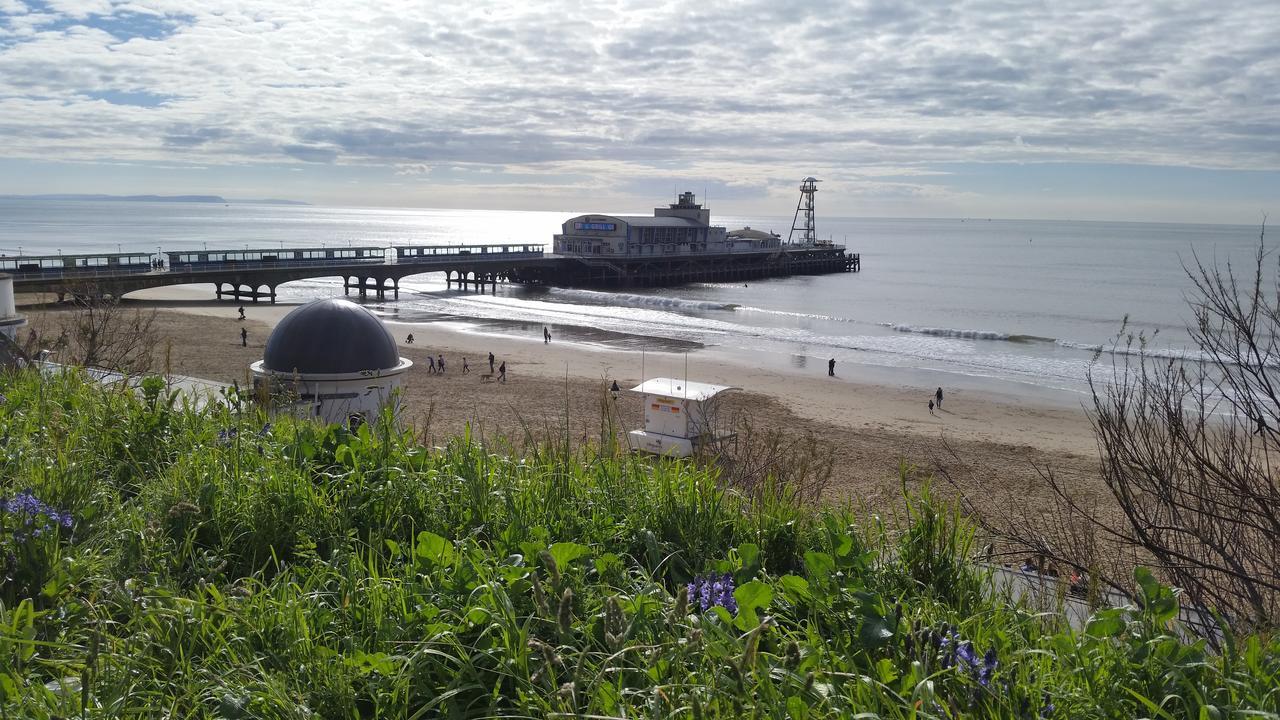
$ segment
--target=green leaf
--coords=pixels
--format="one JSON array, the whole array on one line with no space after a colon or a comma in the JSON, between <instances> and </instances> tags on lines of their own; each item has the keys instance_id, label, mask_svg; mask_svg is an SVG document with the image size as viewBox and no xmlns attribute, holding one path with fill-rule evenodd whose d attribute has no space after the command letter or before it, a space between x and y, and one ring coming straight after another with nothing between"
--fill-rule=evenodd
<instances>
[{"instance_id":1,"label":"green leaf","mask_svg":"<svg viewBox=\"0 0 1280 720\"><path fill-rule=\"evenodd\" d=\"M758 546L753 543L743 543L737 547L737 553L741 561L741 565L744 570L758 570L760 566L760 551Z\"/></svg>"},{"instance_id":2,"label":"green leaf","mask_svg":"<svg viewBox=\"0 0 1280 720\"><path fill-rule=\"evenodd\" d=\"M806 569L811 577L816 580L824 580L835 572L835 563L833 559L829 554L815 551L807 551L804 556L804 560Z\"/></svg>"},{"instance_id":3,"label":"green leaf","mask_svg":"<svg viewBox=\"0 0 1280 720\"><path fill-rule=\"evenodd\" d=\"M792 602L796 602L806 600L811 597L808 581L801 577L788 574L778 579L779 584L786 595Z\"/></svg>"},{"instance_id":4,"label":"green leaf","mask_svg":"<svg viewBox=\"0 0 1280 720\"><path fill-rule=\"evenodd\" d=\"M744 632L750 631L760 624L759 617L754 608L748 608L744 609L740 608L737 616L732 623L734 627Z\"/></svg>"},{"instance_id":5,"label":"green leaf","mask_svg":"<svg viewBox=\"0 0 1280 720\"><path fill-rule=\"evenodd\" d=\"M601 578L605 578L614 573L619 573L623 571L624 565L621 559L615 553L605 553L594 560L594 565L597 572Z\"/></svg>"},{"instance_id":6,"label":"green leaf","mask_svg":"<svg viewBox=\"0 0 1280 720\"><path fill-rule=\"evenodd\" d=\"M429 562L441 565L451 563L455 555L453 544L448 540L439 535L427 531L423 531L418 534L415 552L418 557Z\"/></svg>"},{"instance_id":7,"label":"green leaf","mask_svg":"<svg viewBox=\"0 0 1280 720\"><path fill-rule=\"evenodd\" d=\"M354 468L356 463L355 457L355 453L349 445L345 444L337 446L334 456L336 462L349 469Z\"/></svg>"},{"instance_id":8,"label":"green leaf","mask_svg":"<svg viewBox=\"0 0 1280 720\"><path fill-rule=\"evenodd\" d=\"M874 650L883 647L894 635L885 618L872 616L864 619L859 631L859 640L865 649Z\"/></svg>"},{"instance_id":9,"label":"green leaf","mask_svg":"<svg viewBox=\"0 0 1280 720\"><path fill-rule=\"evenodd\" d=\"M385 539L385 543L393 557L401 557L401 549L398 543L390 539Z\"/></svg>"},{"instance_id":10,"label":"green leaf","mask_svg":"<svg viewBox=\"0 0 1280 720\"><path fill-rule=\"evenodd\" d=\"M1125 630L1126 624L1124 616L1124 610L1120 608L1110 608L1096 613L1091 617L1086 627L1086 633L1095 637L1115 637L1119 635Z\"/></svg>"},{"instance_id":11,"label":"green leaf","mask_svg":"<svg viewBox=\"0 0 1280 720\"><path fill-rule=\"evenodd\" d=\"M740 609L760 609L766 607L772 601L772 590L769 585L757 580L753 580L737 588L734 593L734 597Z\"/></svg>"},{"instance_id":12,"label":"green leaf","mask_svg":"<svg viewBox=\"0 0 1280 720\"><path fill-rule=\"evenodd\" d=\"M896 680L899 676L895 663L890 658L883 658L877 662L875 666L880 682L887 684Z\"/></svg>"},{"instance_id":13,"label":"green leaf","mask_svg":"<svg viewBox=\"0 0 1280 720\"><path fill-rule=\"evenodd\" d=\"M1142 694L1126 686L1124 690L1144 705L1152 712L1156 714L1157 716L1166 720L1175 720L1173 716L1154 702Z\"/></svg>"},{"instance_id":14,"label":"green leaf","mask_svg":"<svg viewBox=\"0 0 1280 720\"><path fill-rule=\"evenodd\" d=\"M1143 612L1146 617L1157 624L1163 624L1177 616L1179 607L1177 598L1172 589L1160 583L1149 569L1139 566L1134 571L1135 582L1139 586Z\"/></svg>"},{"instance_id":15,"label":"green leaf","mask_svg":"<svg viewBox=\"0 0 1280 720\"><path fill-rule=\"evenodd\" d=\"M834 552L837 557L843 558L851 552L853 547L853 538L849 535L846 534L839 537L835 542Z\"/></svg>"},{"instance_id":16,"label":"green leaf","mask_svg":"<svg viewBox=\"0 0 1280 720\"><path fill-rule=\"evenodd\" d=\"M1160 584L1150 569L1142 566L1139 566L1134 569L1134 576L1135 582L1140 589L1143 597L1152 597L1159 593Z\"/></svg>"},{"instance_id":17,"label":"green leaf","mask_svg":"<svg viewBox=\"0 0 1280 720\"><path fill-rule=\"evenodd\" d=\"M581 544L570 542L554 543L549 549L549 552L555 561L558 568L563 572L572 561L590 553L590 548Z\"/></svg>"}]
</instances>

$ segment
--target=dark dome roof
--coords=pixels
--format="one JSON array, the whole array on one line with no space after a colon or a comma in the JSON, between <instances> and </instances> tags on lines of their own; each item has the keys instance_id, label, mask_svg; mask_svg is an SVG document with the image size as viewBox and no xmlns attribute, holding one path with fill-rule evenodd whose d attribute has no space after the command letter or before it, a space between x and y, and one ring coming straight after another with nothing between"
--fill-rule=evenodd
<instances>
[{"instance_id":1,"label":"dark dome roof","mask_svg":"<svg viewBox=\"0 0 1280 720\"><path fill-rule=\"evenodd\" d=\"M396 368L400 361L396 344L391 334L374 314L357 304L341 299L321 299L302 305L285 316L271 333L266 345L263 361L265 369L277 372L311 374L337 374Z\"/></svg>"}]
</instances>

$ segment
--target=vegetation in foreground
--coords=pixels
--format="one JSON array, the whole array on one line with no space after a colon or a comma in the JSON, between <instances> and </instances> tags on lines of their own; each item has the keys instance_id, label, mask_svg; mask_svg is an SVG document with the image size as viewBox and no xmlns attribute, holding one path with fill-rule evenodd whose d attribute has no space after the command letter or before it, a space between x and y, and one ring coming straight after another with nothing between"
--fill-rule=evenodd
<instances>
[{"instance_id":1,"label":"vegetation in foreground","mask_svg":"<svg viewBox=\"0 0 1280 720\"><path fill-rule=\"evenodd\" d=\"M474 437L458 437L445 448L425 448L385 424L351 432L284 420L271 425L255 412L181 407L157 379L145 384L145 396L92 386L73 373L42 377L30 373L0 377L0 716L7 717L619 717L917 718L946 717L1275 717L1280 704L1280 641L1260 636L1228 637L1220 654L1176 634L1177 595L1140 571L1141 607L1100 611L1082 633L991 595L967 559L972 535L964 522L921 493L907 498L910 523L900 533L842 510L804 506L779 488L747 498L719 486L714 470L596 450L570 451L550 443L518 456Z\"/></svg>"}]
</instances>

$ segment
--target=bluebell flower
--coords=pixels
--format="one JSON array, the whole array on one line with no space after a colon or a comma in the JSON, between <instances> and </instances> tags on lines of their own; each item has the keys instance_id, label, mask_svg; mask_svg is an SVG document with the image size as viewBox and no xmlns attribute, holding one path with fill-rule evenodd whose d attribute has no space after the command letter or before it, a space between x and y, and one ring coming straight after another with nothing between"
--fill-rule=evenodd
<instances>
[{"instance_id":1,"label":"bluebell flower","mask_svg":"<svg viewBox=\"0 0 1280 720\"><path fill-rule=\"evenodd\" d=\"M701 575L696 577L688 585L688 592L691 604L695 605L702 612L706 612L717 605L723 607L731 613L736 613L737 609L736 601L733 595L734 589L733 577L727 573L719 576L714 574Z\"/></svg>"},{"instance_id":2,"label":"bluebell flower","mask_svg":"<svg viewBox=\"0 0 1280 720\"><path fill-rule=\"evenodd\" d=\"M988 650L983 659L983 664L979 671L978 682L984 687L988 687L992 676L998 664L998 660L996 652L994 648Z\"/></svg>"},{"instance_id":3,"label":"bluebell flower","mask_svg":"<svg viewBox=\"0 0 1280 720\"><path fill-rule=\"evenodd\" d=\"M28 532L14 533L15 540L22 542L31 537L38 537L57 526L72 528L73 520L69 512L62 512L43 502L30 491L23 491L0 503L0 507L6 513L19 516L23 527L30 528Z\"/></svg>"},{"instance_id":4,"label":"bluebell flower","mask_svg":"<svg viewBox=\"0 0 1280 720\"><path fill-rule=\"evenodd\" d=\"M1044 691L1042 699L1042 706L1039 715L1042 718L1049 718L1054 712L1055 706L1052 702L1051 697L1047 691Z\"/></svg>"}]
</instances>

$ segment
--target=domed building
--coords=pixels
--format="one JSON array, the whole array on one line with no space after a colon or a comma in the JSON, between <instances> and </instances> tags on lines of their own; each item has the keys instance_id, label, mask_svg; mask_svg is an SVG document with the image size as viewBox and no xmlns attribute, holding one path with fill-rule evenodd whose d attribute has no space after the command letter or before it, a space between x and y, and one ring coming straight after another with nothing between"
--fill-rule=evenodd
<instances>
[{"instance_id":1,"label":"domed building","mask_svg":"<svg viewBox=\"0 0 1280 720\"><path fill-rule=\"evenodd\" d=\"M352 418L373 419L392 402L412 361L400 357L393 337L379 318L361 306L343 299L321 299L302 305L283 318L270 334L262 360L251 364L256 395L270 397L274 407L287 406L297 415L315 417L329 423L348 423Z\"/></svg>"}]
</instances>

